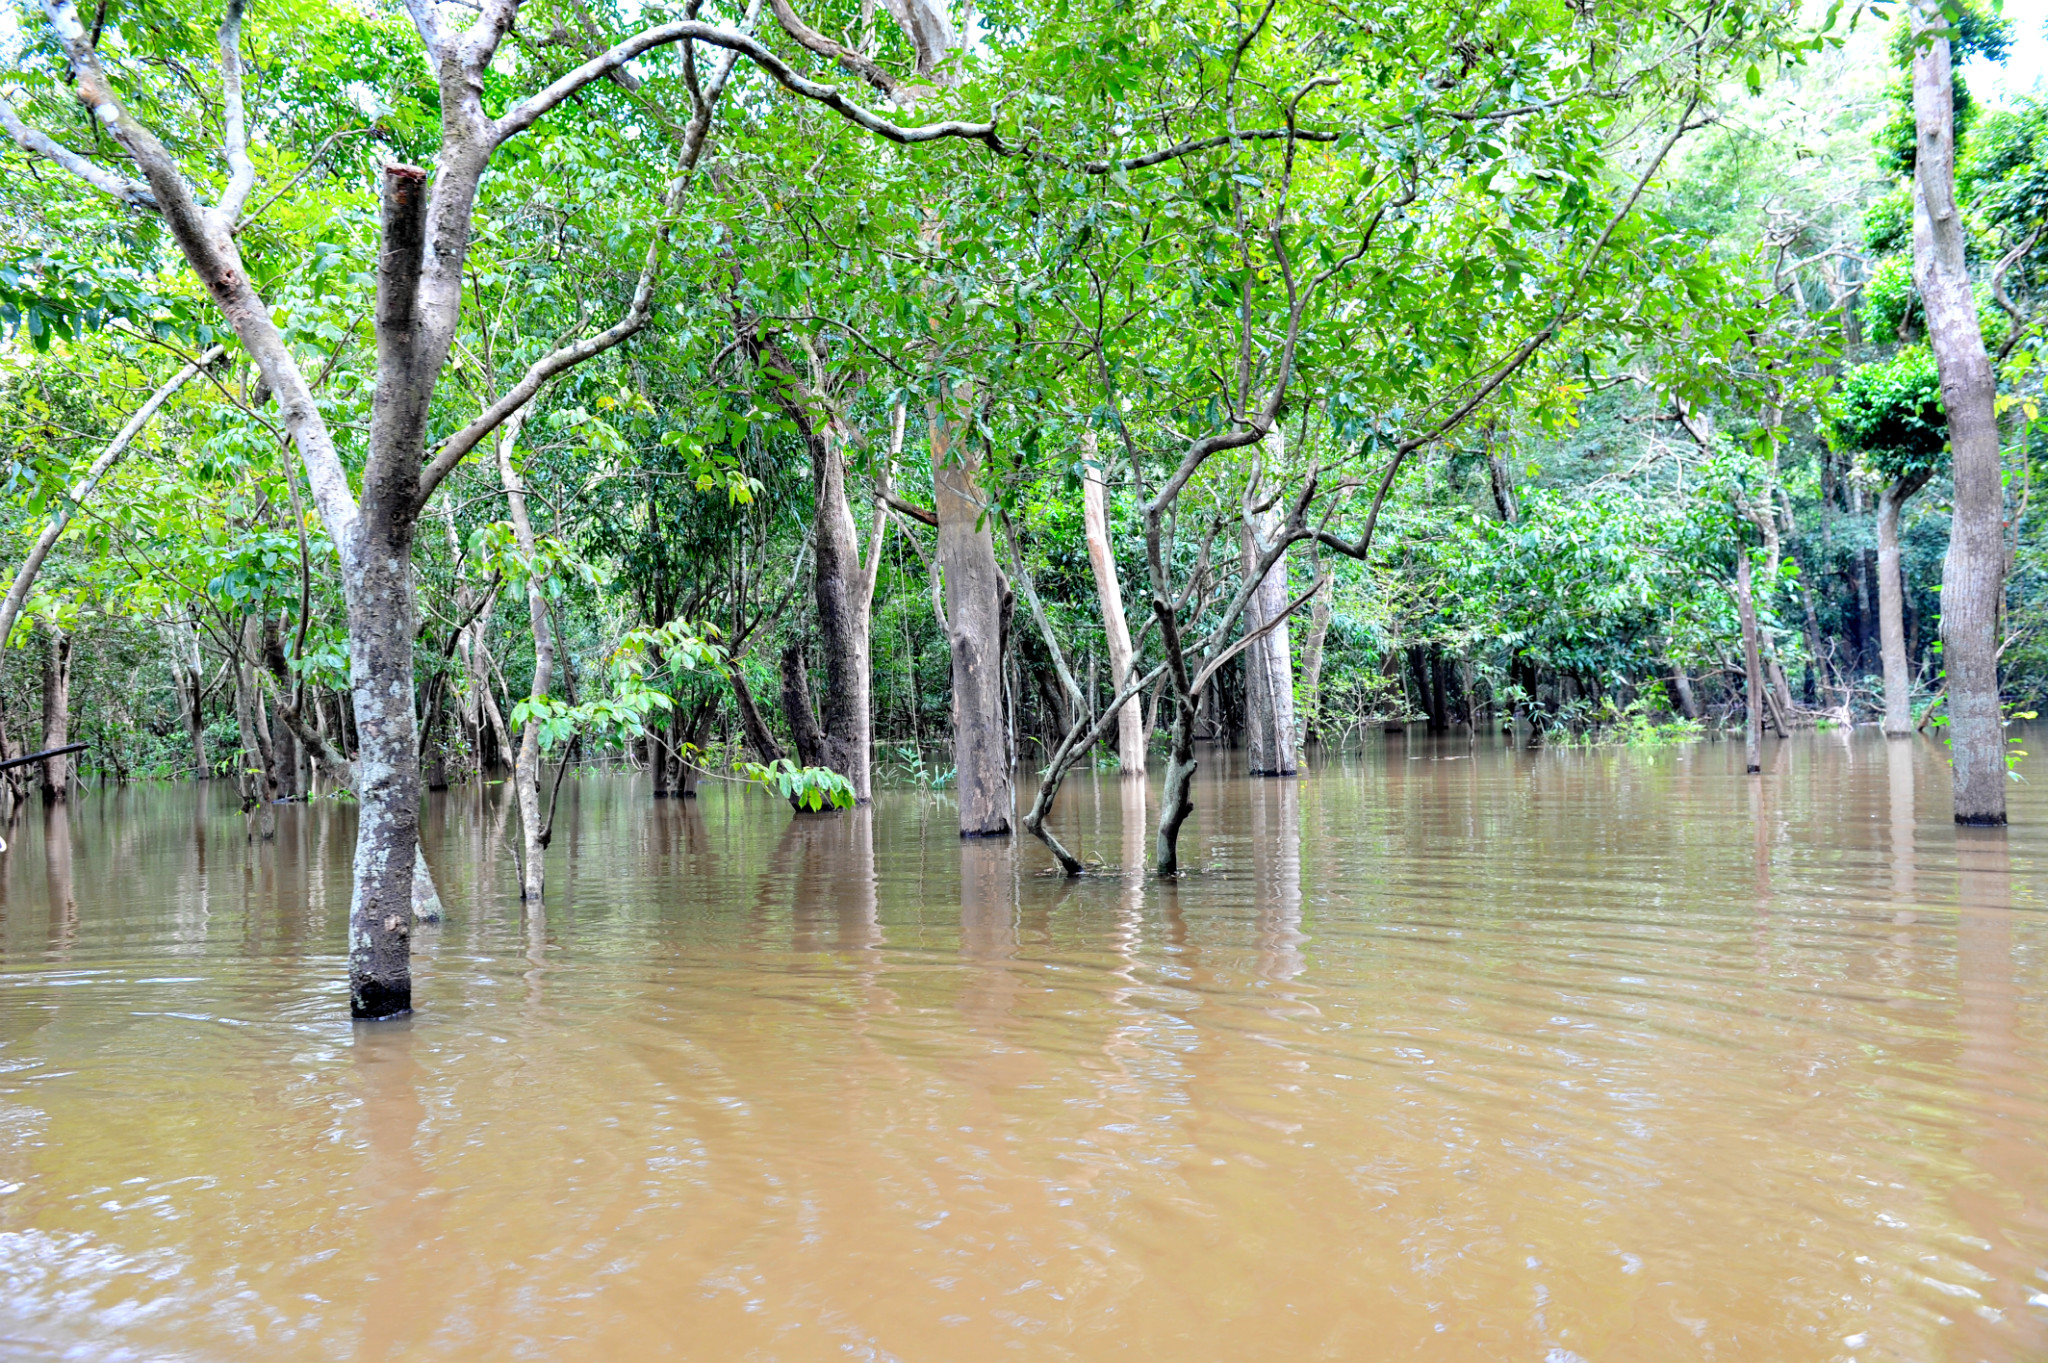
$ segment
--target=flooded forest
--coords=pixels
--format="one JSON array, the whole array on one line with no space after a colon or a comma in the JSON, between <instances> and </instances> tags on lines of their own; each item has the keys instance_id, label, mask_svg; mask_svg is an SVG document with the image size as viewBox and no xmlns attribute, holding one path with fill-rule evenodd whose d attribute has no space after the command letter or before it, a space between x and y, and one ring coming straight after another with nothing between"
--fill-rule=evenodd
<instances>
[{"instance_id":1,"label":"flooded forest","mask_svg":"<svg viewBox=\"0 0 2048 1363\"><path fill-rule=\"evenodd\" d=\"M0 37L0 1357L33 1360L1015 1360L2011 1363L2048 1357L2048 806L2027 750L2048 740L2048 509L2030 470L2048 430L2048 5L2041 0L1431 0L1358 9L1332 0L811 0L9 1Z\"/></svg>"}]
</instances>

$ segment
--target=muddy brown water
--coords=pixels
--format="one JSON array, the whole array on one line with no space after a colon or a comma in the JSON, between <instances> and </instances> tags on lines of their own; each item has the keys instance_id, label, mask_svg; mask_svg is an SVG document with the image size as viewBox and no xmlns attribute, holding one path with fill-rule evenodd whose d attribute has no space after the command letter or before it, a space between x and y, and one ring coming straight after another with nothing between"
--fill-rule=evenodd
<instances>
[{"instance_id":1,"label":"muddy brown water","mask_svg":"<svg viewBox=\"0 0 2048 1363\"><path fill-rule=\"evenodd\" d=\"M226 792L163 784L87 798L56 823L28 813L0 874L0 1357L28 1359L1067 1360L1585 1360L2017 1360L2048 1358L2048 789L2019 785L2007 834L1956 831L1939 747L1822 735L1772 747L1764 780L1741 777L1739 743L1639 754L1390 740L1286 782L1223 778L1231 756L1212 753L1177 884L1116 870L1142 859L1149 820L1113 775L1072 781L1056 819L1102 872L1066 883L1035 844L960 843L945 798L889 792L869 812L799 819L761 794L712 785L697 803L655 802L633 777L583 778L564 794L544 916L517 902L502 787L436 799L427 843L452 912L418 941L415 1017L358 1029L344 1017L349 810L287 809L272 844L250 846Z\"/></svg>"}]
</instances>

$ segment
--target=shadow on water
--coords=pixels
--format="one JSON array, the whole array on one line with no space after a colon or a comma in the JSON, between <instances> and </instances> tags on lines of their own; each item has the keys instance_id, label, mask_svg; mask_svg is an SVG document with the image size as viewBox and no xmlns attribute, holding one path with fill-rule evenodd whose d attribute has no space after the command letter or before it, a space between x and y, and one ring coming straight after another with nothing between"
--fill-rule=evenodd
<instances>
[{"instance_id":1,"label":"shadow on water","mask_svg":"<svg viewBox=\"0 0 2048 1363\"><path fill-rule=\"evenodd\" d=\"M420 1012L400 1024L351 1028L342 975L354 813L342 803L284 807L256 840L226 789L146 785L19 817L0 865L0 1356L201 1359L1209 1359L1964 1360L2048 1357L2048 798L2018 785L2010 830L1955 830L1938 745L1827 733L1770 745L1761 777L1742 775L1739 745L1564 751L1410 732L1319 760L1298 780L1247 780L1229 749L1206 749L1179 880L1148 875L1157 784L1078 772L1053 818L1095 871L1069 881L1033 841L960 841L947 799L906 790L849 814L801 815L752 790L706 781L700 799L652 801L642 779L586 776L564 788L544 904L518 899L509 788L482 784L434 796L422 826L449 918L417 939Z\"/></svg>"}]
</instances>

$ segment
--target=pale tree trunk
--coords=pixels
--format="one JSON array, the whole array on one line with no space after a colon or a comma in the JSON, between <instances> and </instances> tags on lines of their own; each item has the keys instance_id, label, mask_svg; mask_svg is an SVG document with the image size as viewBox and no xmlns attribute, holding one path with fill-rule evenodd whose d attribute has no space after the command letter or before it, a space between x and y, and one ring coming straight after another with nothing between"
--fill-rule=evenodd
<instances>
[{"instance_id":1,"label":"pale tree trunk","mask_svg":"<svg viewBox=\"0 0 2048 1363\"><path fill-rule=\"evenodd\" d=\"M1913 61L1913 98L1917 136L1914 187L1914 272L1940 377L1952 453L1954 512L1944 575L1941 622L1953 762L1954 818L1961 824L2002 826L2007 819L2003 724L1997 668L1999 612L2004 577L2003 494L1994 377L1982 337L1965 256L1966 230L1955 199L1955 138L1950 46L1946 38L1923 36L1946 23L1939 7L1921 0L1911 18L1921 39Z\"/></svg>"},{"instance_id":2,"label":"pale tree trunk","mask_svg":"<svg viewBox=\"0 0 2048 1363\"><path fill-rule=\"evenodd\" d=\"M1005 592L993 549L991 518L975 480L980 461L968 428L973 399L972 386L962 385L930 407L930 441L938 535L938 557L944 576L947 628L952 664L954 755L961 835L967 837L1005 836L1011 831L1012 789L1005 721L1003 673Z\"/></svg>"},{"instance_id":3,"label":"pale tree trunk","mask_svg":"<svg viewBox=\"0 0 2048 1363\"><path fill-rule=\"evenodd\" d=\"M1288 604L1286 561L1282 556L1260 579L1242 615L1247 634L1279 621L1245 651L1247 751L1251 776L1284 776L1296 773L1293 663L1289 622L1285 618ZM1282 516L1269 504L1279 491L1267 488L1267 470L1277 468L1284 454L1284 436L1277 426L1265 436L1244 495L1244 517L1241 535L1241 569L1248 580L1256 571L1257 561L1281 534Z\"/></svg>"},{"instance_id":4,"label":"pale tree trunk","mask_svg":"<svg viewBox=\"0 0 2048 1363\"><path fill-rule=\"evenodd\" d=\"M1701 717L1701 711L1690 678L1683 669L1674 667L1670 678L1670 688L1676 709L1683 719L1698 721Z\"/></svg>"},{"instance_id":5,"label":"pale tree trunk","mask_svg":"<svg viewBox=\"0 0 2048 1363\"><path fill-rule=\"evenodd\" d=\"M206 780L210 775L202 709L204 690L203 658L200 654L196 631L186 622L171 622L160 626L160 633L171 659L174 683L193 761L194 780Z\"/></svg>"},{"instance_id":6,"label":"pale tree trunk","mask_svg":"<svg viewBox=\"0 0 2048 1363\"><path fill-rule=\"evenodd\" d=\"M1120 579L1107 524L1105 486L1102 480L1097 434L1092 429L1083 434L1083 463L1084 523L1088 555L1100 602L1111 667L1110 691L1122 690L1133 672L1134 650L1121 595ZM1120 769L1125 776L1144 776L1147 768L1146 735L1142 706L1127 703L1119 712L1117 749Z\"/></svg>"},{"instance_id":7,"label":"pale tree trunk","mask_svg":"<svg viewBox=\"0 0 2048 1363\"><path fill-rule=\"evenodd\" d=\"M1312 741L1320 742L1321 704L1322 698L1320 684L1323 671L1327 638L1333 614L1333 581L1324 579L1319 555L1311 553L1311 572L1321 584L1311 599L1309 625L1303 646L1301 666L1301 691L1303 703L1296 720L1297 758L1301 747Z\"/></svg>"},{"instance_id":8,"label":"pale tree trunk","mask_svg":"<svg viewBox=\"0 0 2048 1363\"><path fill-rule=\"evenodd\" d=\"M1757 617L1754 606L1750 557L1747 548L1739 548L1738 554L1736 588L1735 592L1742 635L1745 683L1745 727L1744 736L1745 770L1752 775L1760 773L1761 733L1764 687L1759 650Z\"/></svg>"},{"instance_id":9,"label":"pale tree trunk","mask_svg":"<svg viewBox=\"0 0 2048 1363\"><path fill-rule=\"evenodd\" d=\"M68 742L69 697L73 646L71 636L52 622L44 625L47 644L43 667L42 712L43 750L64 747ZM68 801L71 754L64 754L45 759L40 765L42 797L46 805Z\"/></svg>"},{"instance_id":10,"label":"pale tree trunk","mask_svg":"<svg viewBox=\"0 0 2048 1363\"><path fill-rule=\"evenodd\" d=\"M1904 591L1898 523L1903 503L1919 485L1902 480L1881 490L1877 519L1880 638L1883 667L1885 706L1883 732L1889 737L1909 737L1913 731L1910 698L1911 678L1906 646L1903 609Z\"/></svg>"},{"instance_id":11,"label":"pale tree trunk","mask_svg":"<svg viewBox=\"0 0 2048 1363\"><path fill-rule=\"evenodd\" d=\"M542 761L538 720L529 719L522 728L513 772L522 832L522 899L540 900L544 889L544 857L546 846L540 788ZM522 412L506 422L497 436L497 461L519 552L531 562L536 553L536 541L528 511L525 485L512 457L524 418ZM552 679L554 639L542 581L536 574L528 573L526 591L535 654L534 671L528 698L535 701L546 699Z\"/></svg>"}]
</instances>

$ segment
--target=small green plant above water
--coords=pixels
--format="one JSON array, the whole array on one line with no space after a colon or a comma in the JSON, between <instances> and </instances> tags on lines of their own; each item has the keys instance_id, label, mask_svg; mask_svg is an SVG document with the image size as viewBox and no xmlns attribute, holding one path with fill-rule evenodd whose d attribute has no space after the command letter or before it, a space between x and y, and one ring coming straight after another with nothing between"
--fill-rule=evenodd
<instances>
[{"instance_id":1,"label":"small green plant above water","mask_svg":"<svg viewBox=\"0 0 2048 1363\"><path fill-rule=\"evenodd\" d=\"M1576 713L1564 715L1565 724L1553 734L1551 741L1561 746L1580 747L1624 746L1632 748L1656 748L1697 741L1705 735L1701 722L1680 717L1662 718L1646 699L1640 697L1622 706L1609 699L1574 707Z\"/></svg>"},{"instance_id":2,"label":"small green plant above water","mask_svg":"<svg viewBox=\"0 0 2048 1363\"><path fill-rule=\"evenodd\" d=\"M853 786L845 776L824 768L800 767L786 757L767 764L748 762L734 763L734 769L747 779L765 786L779 794L798 809L818 812L828 808L851 808L856 802Z\"/></svg>"},{"instance_id":3,"label":"small green plant above water","mask_svg":"<svg viewBox=\"0 0 2048 1363\"><path fill-rule=\"evenodd\" d=\"M936 791L951 783L956 769L949 767L942 770L927 764L920 749L916 745L906 743L886 746L883 750L893 758L894 768L891 774L896 781L904 785L920 789Z\"/></svg>"}]
</instances>

